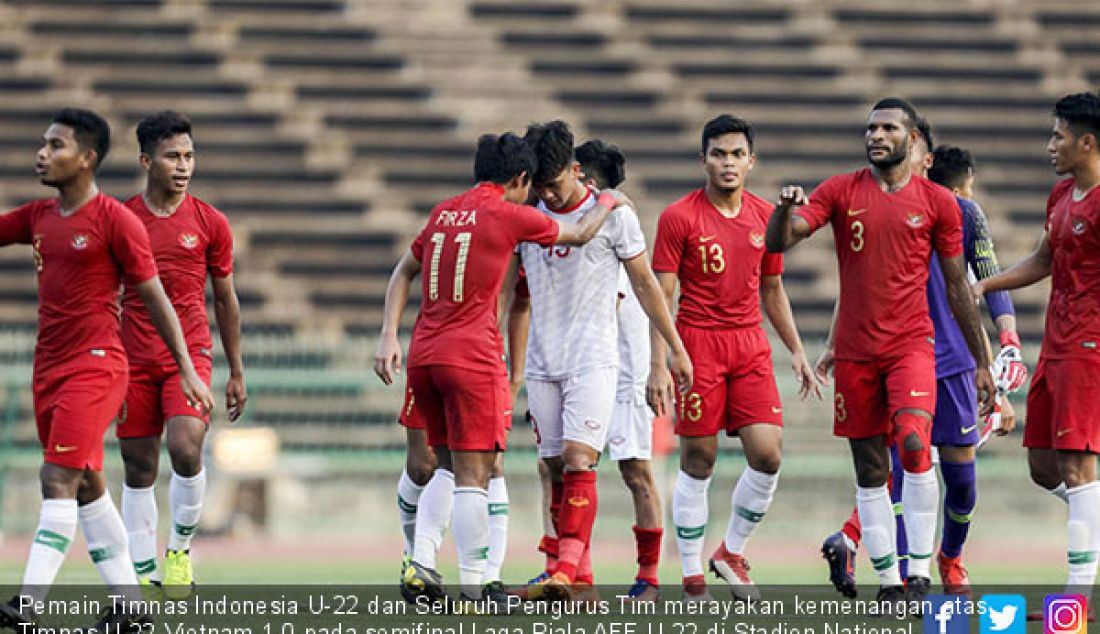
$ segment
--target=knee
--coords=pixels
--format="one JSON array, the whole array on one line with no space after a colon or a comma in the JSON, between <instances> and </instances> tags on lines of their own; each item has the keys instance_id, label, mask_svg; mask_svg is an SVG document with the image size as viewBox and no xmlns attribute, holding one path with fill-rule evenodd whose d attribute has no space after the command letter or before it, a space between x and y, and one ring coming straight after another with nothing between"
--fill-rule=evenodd
<instances>
[{"instance_id":1,"label":"knee","mask_svg":"<svg viewBox=\"0 0 1100 634\"><path fill-rule=\"evenodd\" d=\"M931 419L923 413L919 414L906 411L898 414L897 422L896 439L900 462L904 470L911 473L923 473L932 468L931 459L930 437Z\"/></svg>"},{"instance_id":2,"label":"knee","mask_svg":"<svg viewBox=\"0 0 1100 634\"><path fill-rule=\"evenodd\" d=\"M620 470L624 483L633 494L637 494L650 492L653 487L653 483L651 473L648 467L649 463L645 461L634 461L624 461L620 463Z\"/></svg>"},{"instance_id":3,"label":"knee","mask_svg":"<svg viewBox=\"0 0 1100 634\"><path fill-rule=\"evenodd\" d=\"M712 475L715 462L715 456L702 451L693 450L684 452L681 457L681 470L693 478L700 480L709 479Z\"/></svg>"},{"instance_id":4,"label":"knee","mask_svg":"<svg viewBox=\"0 0 1100 634\"><path fill-rule=\"evenodd\" d=\"M781 450L777 449L770 451L755 453L751 456L747 456L747 460L749 467L756 471L769 475L774 475L780 471L782 460Z\"/></svg>"},{"instance_id":5,"label":"knee","mask_svg":"<svg viewBox=\"0 0 1100 634\"><path fill-rule=\"evenodd\" d=\"M1043 461L1033 456L1029 456L1028 464L1030 478L1035 484L1049 491L1058 487L1063 481L1062 476L1057 468L1053 468Z\"/></svg>"},{"instance_id":6,"label":"knee","mask_svg":"<svg viewBox=\"0 0 1100 634\"><path fill-rule=\"evenodd\" d=\"M182 444L174 444L169 447L169 453L172 463L173 471L181 476L190 477L198 474L202 467L202 451L201 447L197 447L180 443Z\"/></svg>"},{"instance_id":7,"label":"knee","mask_svg":"<svg viewBox=\"0 0 1100 634\"><path fill-rule=\"evenodd\" d=\"M889 475L889 471L885 466L875 462L863 461L858 461L855 467L858 486L866 488L885 486Z\"/></svg>"},{"instance_id":8,"label":"knee","mask_svg":"<svg viewBox=\"0 0 1100 634\"><path fill-rule=\"evenodd\" d=\"M424 486L427 484L435 470L435 461L430 459L425 459L425 456L409 453L406 462L406 471L410 479L418 486Z\"/></svg>"},{"instance_id":9,"label":"knee","mask_svg":"<svg viewBox=\"0 0 1100 634\"><path fill-rule=\"evenodd\" d=\"M124 463L125 483L132 488L147 488L154 485L159 465L159 457L157 453L149 452L139 454L133 451L130 456L123 452Z\"/></svg>"}]
</instances>

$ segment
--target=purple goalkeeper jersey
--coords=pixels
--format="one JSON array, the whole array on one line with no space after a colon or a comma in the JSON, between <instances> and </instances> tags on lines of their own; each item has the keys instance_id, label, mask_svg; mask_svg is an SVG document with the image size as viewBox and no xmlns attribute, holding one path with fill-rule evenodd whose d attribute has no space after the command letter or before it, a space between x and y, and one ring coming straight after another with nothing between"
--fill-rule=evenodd
<instances>
[{"instance_id":1,"label":"purple goalkeeper jersey","mask_svg":"<svg viewBox=\"0 0 1100 634\"><path fill-rule=\"evenodd\" d=\"M946 285L937 255L933 253L927 287L928 305L935 332L935 346L937 379L977 368L976 363L969 351L964 336L951 311L947 296ZM962 213L964 259L969 270L979 280L998 274L999 269L987 221L981 208L974 202L958 196L957 200ZM1014 314L1014 307L1007 292L1001 291L984 295L994 321L1003 314Z\"/></svg>"}]
</instances>

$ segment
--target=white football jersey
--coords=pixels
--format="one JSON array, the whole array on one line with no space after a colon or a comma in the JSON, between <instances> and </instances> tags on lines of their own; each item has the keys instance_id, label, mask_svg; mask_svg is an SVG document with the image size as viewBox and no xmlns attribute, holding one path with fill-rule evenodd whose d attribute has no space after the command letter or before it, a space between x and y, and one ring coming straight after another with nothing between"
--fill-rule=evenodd
<instances>
[{"instance_id":1,"label":"white football jersey","mask_svg":"<svg viewBox=\"0 0 1100 634\"><path fill-rule=\"evenodd\" d=\"M620 274L618 318L618 340L620 364L616 394L619 400L631 399L641 391L643 395L648 376L651 352L649 334L649 321L634 291L624 267Z\"/></svg>"},{"instance_id":2,"label":"white football jersey","mask_svg":"<svg viewBox=\"0 0 1100 634\"><path fill-rule=\"evenodd\" d=\"M581 248L558 245L547 248L531 243L522 243L519 248L531 297L531 321L527 353L526 376L533 379L560 380L600 367L618 367L619 360L616 306L622 260L630 259L644 252L647 245L634 209L622 205L610 214L595 237ZM554 213L540 203L539 210L563 221L577 222L596 205L596 197L590 193L577 209L566 213Z\"/></svg>"}]
</instances>

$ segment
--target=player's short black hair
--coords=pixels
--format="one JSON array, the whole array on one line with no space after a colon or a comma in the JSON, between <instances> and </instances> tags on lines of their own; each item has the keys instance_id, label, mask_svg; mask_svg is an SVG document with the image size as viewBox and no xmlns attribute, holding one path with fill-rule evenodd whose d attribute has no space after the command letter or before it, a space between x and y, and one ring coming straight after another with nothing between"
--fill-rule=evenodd
<instances>
[{"instance_id":1,"label":"player's short black hair","mask_svg":"<svg viewBox=\"0 0 1100 634\"><path fill-rule=\"evenodd\" d=\"M935 147L934 139L931 125L928 119L922 116L918 116L916 123L916 127L930 153Z\"/></svg>"},{"instance_id":2,"label":"player's short black hair","mask_svg":"<svg viewBox=\"0 0 1100 634\"><path fill-rule=\"evenodd\" d=\"M550 182L571 165L574 158L574 136L567 123L561 120L554 120L549 122L529 124L524 139L534 152L537 162L537 166L533 175L534 184L544 184Z\"/></svg>"},{"instance_id":3,"label":"player's short black hair","mask_svg":"<svg viewBox=\"0 0 1100 634\"><path fill-rule=\"evenodd\" d=\"M163 140L182 134L192 135L192 122L187 115L171 110L165 110L144 118L139 123L136 130L137 139L141 153L152 156L155 151L158 143Z\"/></svg>"},{"instance_id":4,"label":"player's short black hair","mask_svg":"<svg viewBox=\"0 0 1100 634\"><path fill-rule=\"evenodd\" d=\"M591 139L576 148L575 155L585 175L595 179L601 188L615 188L625 180L625 156L617 146L607 143L600 139Z\"/></svg>"},{"instance_id":5,"label":"player's short black hair","mask_svg":"<svg viewBox=\"0 0 1100 634\"><path fill-rule=\"evenodd\" d=\"M962 187L975 168L972 154L967 150L956 146L942 145L934 149L933 156L933 163L928 172L928 179L949 189Z\"/></svg>"},{"instance_id":6,"label":"player's short black hair","mask_svg":"<svg viewBox=\"0 0 1100 634\"><path fill-rule=\"evenodd\" d=\"M754 146L755 130L748 122L743 119L727 114L722 114L704 123L701 139L701 152L705 154L710 140L719 136L734 133L741 133L745 135L749 148L752 153Z\"/></svg>"},{"instance_id":7,"label":"player's short black hair","mask_svg":"<svg viewBox=\"0 0 1100 634\"><path fill-rule=\"evenodd\" d=\"M91 149L96 152L96 162L93 170L97 170L110 150L110 126L104 118L96 113L89 110L77 108L64 108L53 117L52 123L68 126L73 129L75 139L80 147L86 150Z\"/></svg>"},{"instance_id":8,"label":"player's short black hair","mask_svg":"<svg viewBox=\"0 0 1100 634\"><path fill-rule=\"evenodd\" d=\"M896 97L888 97L880 100L872 106L872 111L890 109L898 109L903 111L906 116L906 125L911 129L917 125L920 119L916 109L911 103L904 99Z\"/></svg>"},{"instance_id":9,"label":"player's short black hair","mask_svg":"<svg viewBox=\"0 0 1100 634\"><path fill-rule=\"evenodd\" d=\"M1086 92L1063 96L1056 102L1053 110L1056 117L1064 120L1072 132L1078 136L1093 134L1100 142L1100 96Z\"/></svg>"},{"instance_id":10,"label":"player's short black hair","mask_svg":"<svg viewBox=\"0 0 1100 634\"><path fill-rule=\"evenodd\" d=\"M477 182L507 183L520 174L526 173L530 177L536 170L537 162L533 150L518 136L510 131L501 135L485 134L478 139L474 162L474 177Z\"/></svg>"}]
</instances>

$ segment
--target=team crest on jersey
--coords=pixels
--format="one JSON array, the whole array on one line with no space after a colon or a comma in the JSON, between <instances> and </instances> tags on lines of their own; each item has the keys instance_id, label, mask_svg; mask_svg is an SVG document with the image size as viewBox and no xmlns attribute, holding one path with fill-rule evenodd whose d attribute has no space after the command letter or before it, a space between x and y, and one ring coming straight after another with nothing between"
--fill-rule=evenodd
<instances>
[{"instance_id":1,"label":"team crest on jersey","mask_svg":"<svg viewBox=\"0 0 1100 634\"><path fill-rule=\"evenodd\" d=\"M921 226L924 224L925 218L924 214L920 212L915 211L907 213L906 221L910 226L916 228Z\"/></svg>"},{"instance_id":2,"label":"team crest on jersey","mask_svg":"<svg viewBox=\"0 0 1100 634\"><path fill-rule=\"evenodd\" d=\"M1078 235L1079 236L1085 233L1088 227L1088 224L1086 220L1082 218L1074 218L1071 225L1071 229L1074 235Z\"/></svg>"},{"instance_id":3,"label":"team crest on jersey","mask_svg":"<svg viewBox=\"0 0 1100 634\"><path fill-rule=\"evenodd\" d=\"M757 248L761 247L764 243L765 237L763 233L756 231L754 231L749 234L749 239L753 246Z\"/></svg>"},{"instance_id":4,"label":"team crest on jersey","mask_svg":"<svg viewBox=\"0 0 1100 634\"><path fill-rule=\"evenodd\" d=\"M88 245L89 237L85 234L75 234L71 240L71 245L74 250L84 250Z\"/></svg>"},{"instance_id":5,"label":"team crest on jersey","mask_svg":"<svg viewBox=\"0 0 1100 634\"><path fill-rule=\"evenodd\" d=\"M196 234L182 233L179 236L179 240L181 245L188 249L193 249L198 243L199 238Z\"/></svg>"}]
</instances>

